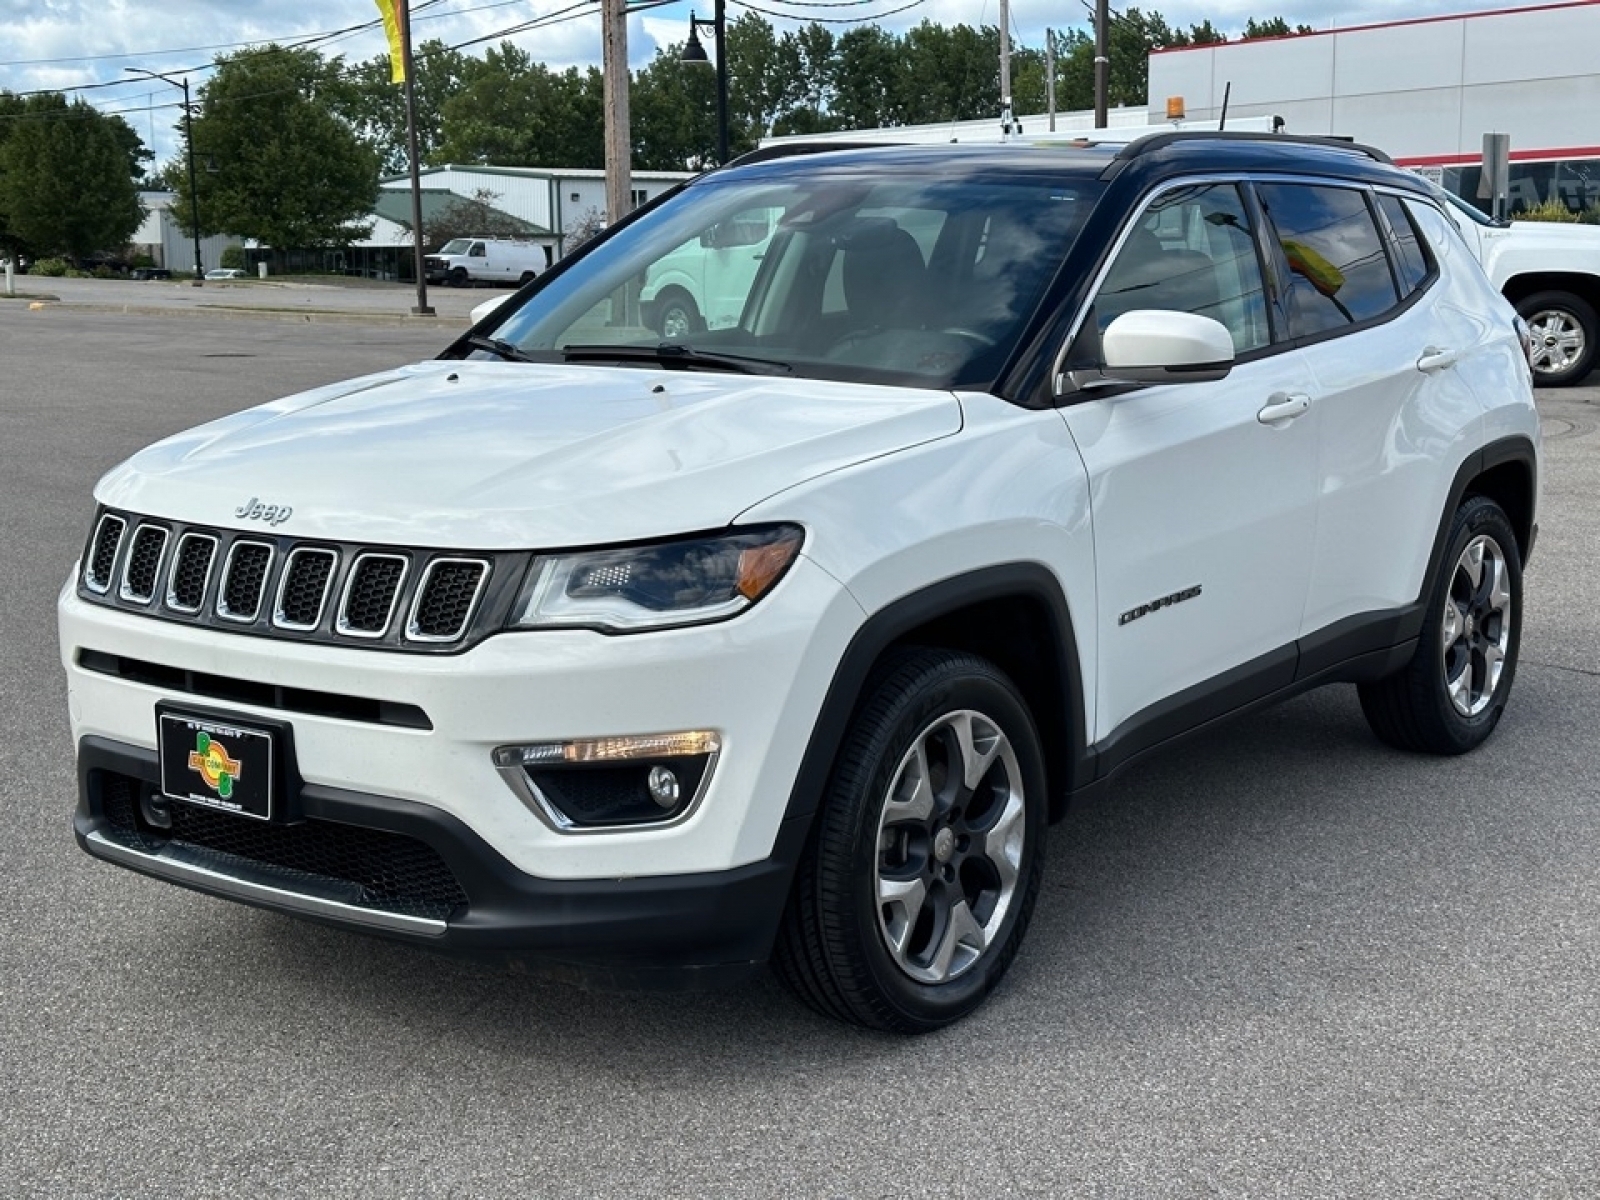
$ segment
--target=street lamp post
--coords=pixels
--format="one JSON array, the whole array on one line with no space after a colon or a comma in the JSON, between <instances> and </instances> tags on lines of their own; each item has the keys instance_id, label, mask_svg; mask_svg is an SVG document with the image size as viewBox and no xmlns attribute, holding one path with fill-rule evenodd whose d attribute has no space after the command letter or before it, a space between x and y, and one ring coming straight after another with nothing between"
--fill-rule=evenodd
<instances>
[{"instance_id":1,"label":"street lamp post","mask_svg":"<svg viewBox=\"0 0 1600 1200\"><path fill-rule=\"evenodd\" d=\"M179 82L167 75L143 69L126 67L126 72L161 80L181 89L183 94L184 123L187 158L187 171L191 197L191 220L195 269L193 286L203 286L204 274L201 255L198 198L192 129L192 116L189 87L186 74Z\"/></svg>"},{"instance_id":2,"label":"street lamp post","mask_svg":"<svg viewBox=\"0 0 1600 1200\"><path fill-rule=\"evenodd\" d=\"M708 57L698 35L700 29L707 28L713 34L716 59L717 83L717 145L718 165L726 164L729 155L728 91L725 0L715 0L714 17L709 21L698 20L691 11L690 33L688 41L680 56L680 61L689 64L708 64Z\"/></svg>"}]
</instances>

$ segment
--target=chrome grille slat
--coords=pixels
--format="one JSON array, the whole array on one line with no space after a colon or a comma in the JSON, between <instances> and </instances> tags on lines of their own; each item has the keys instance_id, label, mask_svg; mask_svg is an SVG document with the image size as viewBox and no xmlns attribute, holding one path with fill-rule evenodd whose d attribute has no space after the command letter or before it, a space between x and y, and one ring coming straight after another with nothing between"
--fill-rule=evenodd
<instances>
[{"instance_id":1,"label":"chrome grille slat","mask_svg":"<svg viewBox=\"0 0 1600 1200\"><path fill-rule=\"evenodd\" d=\"M213 535L188 531L179 538L172 558L165 598L166 607L172 611L187 614L197 614L202 607L214 564L219 540Z\"/></svg>"},{"instance_id":2,"label":"chrome grille slat","mask_svg":"<svg viewBox=\"0 0 1600 1200\"><path fill-rule=\"evenodd\" d=\"M276 595L272 623L279 628L301 631L313 630L319 626L338 565L337 551L321 547L298 547L287 555Z\"/></svg>"},{"instance_id":3,"label":"chrome grille slat","mask_svg":"<svg viewBox=\"0 0 1600 1200\"><path fill-rule=\"evenodd\" d=\"M141 605L148 604L154 597L170 533L166 527L147 523L137 526L125 557L118 595L122 600Z\"/></svg>"},{"instance_id":4,"label":"chrome grille slat","mask_svg":"<svg viewBox=\"0 0 1600 1200\"><path fill-rule=\"evenodd\" d=\"M489 576L489 564L481 559L455 558L436 558L426 567L418 584L407 623L406 636L409 640L424 642L449 642L458 639L468 627Z\"/></svg>"},{"instance_id":5,"label":"chrome grille slat","mask_svg":"<svg viewBox=\"0 0 1600 1200\"><path fill-rule=\"evenodd\" d=\"M88 603L184 625L247 636L431 656L456 654L502 631L535 552L527 550L465 550L305 539L273 531L201 525L101 506L84 547L76 587L78 598Z\"/></svg>"},{"instance_id":6,"label":"chrome grille slat","mask_svg":"<svg viewBox=\"0 0 1600 1200\"><path fill-rule=\"evenodd\" d=\"M103 595L110 589L118 551L127 527L126 520L113 514L108 513L103 515L96 528L90 551L86 558L83 577L85 586L94 593Z\"/></svg>"},{"instance_id":7,"label":"chrome grille slat","mask_svg":"<svg viewBox=\"0 0 1600 1200\"><path fill-rule=\"evenodd\" d=\"M216 603L216 614L225 620L240 623L254 623L259 617L274 554L274 546L261 541L237 539L230 546L223 570Z\"/></svg>"},{"instance_id":8,"label":"chrome grille slat","mask_svg":"<svg viewBox=\"0 0 1600 1200\"><path fill-rule=\"evenodd\" d=\"M370 639L381 638L390 626L401 594L409 563L405 556L388 553L366 552L357 556L350 570L340 602L335 628L338 633L350 637Z\"/></svg>"}]
</instances>

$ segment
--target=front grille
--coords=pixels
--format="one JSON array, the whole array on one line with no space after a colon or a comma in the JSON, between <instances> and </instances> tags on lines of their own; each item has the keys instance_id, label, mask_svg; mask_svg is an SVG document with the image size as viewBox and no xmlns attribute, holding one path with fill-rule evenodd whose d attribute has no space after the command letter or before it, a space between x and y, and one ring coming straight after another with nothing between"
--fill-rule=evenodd
<instances>
[{"instance_id":1,"label":"front grille","mask_svg":"<svg viewBox=\"0 0 1600 1200\"><path fill-rule=\"evenodd\" d=\"M196 533L186 533L179 540L170 577L166 599L167 606L175 611L196 614L202 607L218 543L214 536Z\"/></svg>"},{"instance_id":2,"label":"front grille","mask_svg":"<svg viewBox=\"0 0 1600 1200\"><path fill-rule=\"evenodd\" d=\"M126 529L126 521L112 514L104 514L96 529L85 573L85 583L90 590L98 594L104 594L109 589L118 549Z\"/></svg>"},{"instance_id":3,"label":"front grille","mask_svg":"<svg viewBox=\"0 0 1600 1200\"><path fill-rule=\"evenodd\" d=\"M120 775L105 775L101 784L102 811L107 821L124 834L138 836L146 853L156 850L167 839L209 851L221 860L212 866L226 874L229 859L273 871L284 890L294 891L297 878L306 891L326 891L329 884L352 893L348 902L363 907L442 921L466 906L469 898L437 852L417 839L391 832L311 819L290 826L246 820L177 801L170 801L171 830L147 828L137 815L136 791L143 786Z\"/></svg>"},{"instance_id":4,"label":"front grille","mask_svg":"<svg viewBox=\"0 0 1600 1200\"><path fill-rule=\"evenodd\" d=\"M419 640L452 640L460 636L467 625L488 571L488 565L482 561L439 559L430 564L419 586L417 598L408 625L407 636Z\"/></svg>"},{"instance_id":5,"label":"front grille","mask_svg":"<svg viewBox=\"0 0 1600 1200\"><path fill-rule=\"evenodd\" d=\"M301 540L274 532L226 530L102 509L83 552L78 594L84 601L169 621L251 636L437 655L458 653L505 628L533 555L526 551L467 552Z\"/></svg>"},{"instance_id":6,"label":"front grille","mask_svg":"<svg viewBox=\"0 0 1600 1200\"><path fill-rule=\"evenodd\" d=\"M321 548L301 548L294 551L287 560L279 588L273 623L281 628L308 630L316 628L320 622L325 601L338 559L334 551Z\"/></svg>"},{"instance_id":7,"label":"front grille","mask_svg":"<svg viewBox=\"0 0 1600 1200\"><path fill-rule=\"evenodd\" d=\"M230 551L224 570L218 604L218 614L233 621L252 622L260 615L265 584L273 555L272 547L260 542L236 541Z\"/></svg>"},{"instance_id":8,"label":"front grille","mask_svg":"<svg viewBox=\"0 0 1600 1200\"><path fill-rule=\"evenodd\" d=\"M406 559L395 555L365 554L356 560L347 584L337 625L339 632L358 637L380 637L389 625L406 571Z\"/></svg>"},{"instance_id":9,"label":"front grille","mask_svg":"<svg viewBox=\"0 0 1600 1200\"><path fill-rule=\"evenodd\" d=\"M122 599L139 604L146 604L153 598L162 558L170 532L162 526L144 524L136 530L128 553L119 594Z\"/></svg>"}]
</instances>

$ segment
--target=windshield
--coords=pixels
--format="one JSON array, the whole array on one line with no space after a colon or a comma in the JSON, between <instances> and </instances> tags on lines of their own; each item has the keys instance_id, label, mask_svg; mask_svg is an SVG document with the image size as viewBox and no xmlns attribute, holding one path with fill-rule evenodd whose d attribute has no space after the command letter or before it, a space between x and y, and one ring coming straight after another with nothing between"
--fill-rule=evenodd
<instances>
[{"instance_id":1,"label":"windshield","mask_svg":"<svg viewBox=\"0 0 1600 1200\"><path fill-rule=\"evenodd\" d=\"M930 386L986 386L998 375L1098 194L1099 183L1031 176L943 178L788 172L775 179L765 173L707 179L626 228L553 280L489 331L499 343L534 361L643 362L684 370L769 369L792 375Z\"/></svg>"},{"instance_id":2,"label":"windshield","mask_svg":"<svg viewBox=\"0 0 1600 1200\"><path fill-rule=\"evenodd\" d=\"M455 238L445 243L437 253L447 255L466 254L471 243L471 238Z\"/></svg>"}]
</instances>

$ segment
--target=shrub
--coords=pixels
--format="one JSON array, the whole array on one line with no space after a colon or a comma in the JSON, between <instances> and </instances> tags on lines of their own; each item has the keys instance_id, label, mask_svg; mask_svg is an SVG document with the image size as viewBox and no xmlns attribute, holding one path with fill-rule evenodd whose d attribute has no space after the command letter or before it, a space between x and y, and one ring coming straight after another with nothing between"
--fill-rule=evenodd
<instances>
[{"instance_id":1,"label":"shrub","mask_svg":"<svg viewBox=\"0 0 1600 1200\"><path fill-rule=\"evenodd\" d=\"M248 266L244 249L240 244L235 243L227 246L223 249L220 260L220 267L225 268L245 270Z\"/></svg>"},{"instance_id":2,"label":"shrub","mask_svg":"<svg viewBox=\"0 0 1600 1200\"><path fill-rule=\"evenodd\" d=\"M1565 202L1558 198L1551 198L1536 206L1527 208L1515 214L1517 219L1521 220L1563 223L1576 223L1579 219L1578 214L1572 211Z\"/></svg>"},{"instance_id":3,"label":"shrub","mask_svg":"<svg viewBox=\"0 0 1600 1200\"><path fill-rule=\"evenodd\" d=\"M34 274L47 277L66 277L69 271L69 265L65 260L58 258L45 258L36 261L31 268Z\"/></svg>"}]
</instances>

